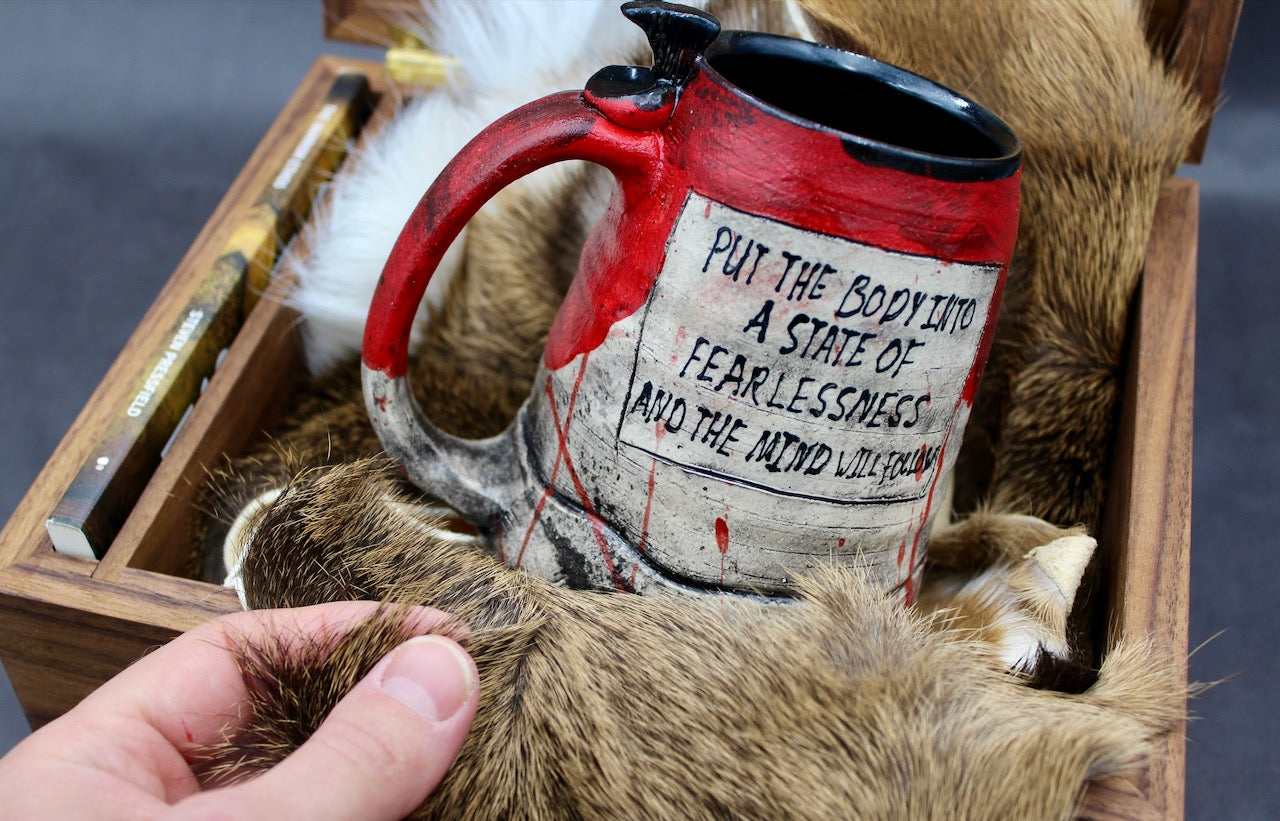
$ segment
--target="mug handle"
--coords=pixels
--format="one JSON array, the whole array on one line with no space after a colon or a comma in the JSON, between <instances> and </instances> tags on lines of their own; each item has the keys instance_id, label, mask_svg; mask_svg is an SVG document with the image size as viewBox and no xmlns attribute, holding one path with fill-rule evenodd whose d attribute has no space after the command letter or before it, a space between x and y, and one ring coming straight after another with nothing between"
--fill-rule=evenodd
<instances>
[{"instance_id":1,"label":"mug handle","mask_svg":"<svg viewBox=\"0 0 1280 821\"><path fill-rule=\"evenodd\" d=\"M473 440L456 437L440 429L425 416L407 383L408 347L414 316L441 258L463 227L483 204L505 186L543 166L566 160L584 160L608 167L620 185L624 208L631 208L652 194L660 176L665 138L659 129L674 108L675 92L661 94L664 106L636 105L635 94L598 96L588 91L556 93L507 114L479 133L445 168L420 200L394 245L375 290L365 328L362 353L362 378L366 407L375 429L388 454L400 463L411 481L444 501L481 527L501 516L522 493L512 427L495 437ZM607 90L635 91L651 78L632 77Z\"/></svg>"}]
</instances>

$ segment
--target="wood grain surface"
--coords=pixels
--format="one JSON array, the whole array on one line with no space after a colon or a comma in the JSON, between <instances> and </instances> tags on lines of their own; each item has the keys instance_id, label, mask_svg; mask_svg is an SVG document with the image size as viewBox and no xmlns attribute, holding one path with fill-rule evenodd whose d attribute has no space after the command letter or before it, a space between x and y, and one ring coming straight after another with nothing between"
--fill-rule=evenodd
<instances>
[{"instance_id":1,"label":"wood grain surface","mask_svg":"<svg viewBox=\"0 0 1280 821\"><path fill-rule=\"evenodd\" d=\"M1160 654L1182 673L1178 685L1186 686L1189 601L1196 252L1198 223L1198 188L1194 181L1175 179L1167 183L1159 198L1141 284L1133 312L1125 388L1106 507L1099 539L1110 606L1109 647L1117 641L1151 639ZM1184 720L1159 740L1151 761L1129 785L1117 782L1088 794L1084 815L1090 818L1179 818L1183 815L1186 741Z\"/></svg>"},{"instance_id":2,"label":"wood grain surface","mask_svg":"<svg viewBox=\"0 0 1280 821\"><path fill-rule=\"evenodd\" d=\"M1222 82L1240 14L1243 0L1148 0L1148 38L1174 71L1186 79L1194 95L1199 98L1210 115L1216 111ZM1202 160L1212 120L1211 115L1189 146L1186 162L1197 163Z\"/></svg>"},{"instance_id":3,"label":"wood grain surface","mask_svg":"<svg viewBox=\"0 0 1280 821\"><path fill-rule=\"evenodd\" d=\"M175 310L188 303L199 278L230 237L236 213L246 207L293 145L342 66L355 66L379 77L380 65L322 57L313 67L245 167L0 535L0 656L31 722L38 725L66 711L88 692L150 648L212 616L238 608L233 594L220 588L172 575L180 560L173 552L189 512L192 472L219 453L239 449L278 412L279 393L259 390L260 385L298 367L290 313L277 303L259 305L206 392L207 408L196 410L107 556L100 562L55 554L43 527L47 516L127 395L144 358L164 342ZM1148 637L1185 671L1189 580L1191 449L1197 189L1193 181L1172 180L1161 195L1133 320L1125 393L1107 511L1099 542L1111 579L1111 639ZM1137 776L1094 787L1086 794L1081 814L1090 818L1175 818L1182 817L1186 735L1180 727L1160 740L1158 753ZM1223 65L1235 17L1200 0L1187 0L1186 7L1207 14L1203 47L1177 46L1200 66Z\"/></svg>"},{"instance_id":4,"label":"wood grain surface","mask_svg":"<svg viewBox=\"0 0 1280 821\"><path fill-rule=\"evenodd\" d=\"M135 387L134 377L170 332L174 315L190 302L204 276L246 212L296 146L341 71L353 69L369 74L372 83L380 76L381 64L325 57L317 61L267 133L67 433L0 534L0 656L29 720L36 726L66 711L89 691L140 656L145 650L211 617L239 607L233 594L216 586L132 566L136 557L166 566L155 545L139 551L139 544L117 540L107 554L108 564L54 552L43 523Z\"/></svg>"}]
</instances>

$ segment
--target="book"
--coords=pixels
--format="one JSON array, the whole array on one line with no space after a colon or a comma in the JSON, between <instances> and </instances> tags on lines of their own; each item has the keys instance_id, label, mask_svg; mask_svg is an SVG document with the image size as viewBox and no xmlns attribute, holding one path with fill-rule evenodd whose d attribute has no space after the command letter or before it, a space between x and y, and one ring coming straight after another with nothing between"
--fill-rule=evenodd
<instances>
[{"instance_id":1,"label":"book","mask_svg":"<svg viewBox=\"0 0 1280 821\"><path fill-rule=\"evenodd\" d=\"M160 348L149 357L126 403L120 408L45 523L55 550L92 559L103 557L163 457L169 443L259 297L266 290L282 248L298 230L321 186L331 177L373 108L367 77L357 72L339 73L322 102L310 116L307 126L266 186L244 213L194 294L176 316Z\"/></svg>"}]
</instances>

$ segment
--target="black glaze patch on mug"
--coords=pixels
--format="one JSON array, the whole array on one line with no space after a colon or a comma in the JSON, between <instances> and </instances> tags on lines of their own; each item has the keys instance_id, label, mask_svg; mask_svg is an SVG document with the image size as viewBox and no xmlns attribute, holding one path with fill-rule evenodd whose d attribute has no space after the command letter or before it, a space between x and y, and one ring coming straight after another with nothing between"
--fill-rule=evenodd
<instances>
[{"instance_id":1,"label":"black glaze patch on mug","mask_svg":"<svg viewBox=\"0 0 1280 821\"><path fill-rule=\"evenodd\" d=\"M1003 122L979 105L921 76L866 57L782 36L733 31L724 33L707 51L708 67L730 85L795 124L838 132L847 153L858 161L951 181L984 181L1008 178L1020 168L1022 150L1019 140Z\"/></svg>"}]
</instances>

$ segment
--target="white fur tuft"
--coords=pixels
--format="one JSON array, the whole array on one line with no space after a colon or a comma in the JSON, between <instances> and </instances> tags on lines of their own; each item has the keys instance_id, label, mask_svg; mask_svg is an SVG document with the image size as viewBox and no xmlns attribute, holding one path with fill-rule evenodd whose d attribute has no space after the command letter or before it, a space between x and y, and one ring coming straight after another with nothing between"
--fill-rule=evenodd
<instances>
[{"instance_id":1,"label":"white fur tuft","mask_svg":"<svg viewBox=\"0 0 1280 821\"><path fill-rule=\"evenodd\" d=\"M329 203L317 212L307 235L309 256L290 259L299 283L289 302L305 319L303 336L307 365L316 374L359 351L369 304L384 263L411 210L446 163L485 125L524 103L559 89L581 87L594 70L643 49L643 33L620 14L614 0L496 0L484 3L441 2L426 10L418 24L407 23L430 46L462 61L449 86L410 103L356 154L333 180ZM461 267L462 236L455 243L430 282L423 305L438 305L449 282ZM555 170L547 169L521 183L535 185ZM419 330L426 310L420 310L416 324Z\"/></svg>"},{"instance_id":2,"label":"white fur tuft","mask_svg":"<svg viewBox=\"0 0 1280 821\"><path fill-rule=\"evenodd\" d=\"M247 602L244 588L242 571L250 539L261 517L283 492L283 488L273 488L262 493L244 505L229 529L223 541L223 559L226 575L223 586L235 590L242 606L246 610L250 609Z\"/></svg>"}]
</instances>

